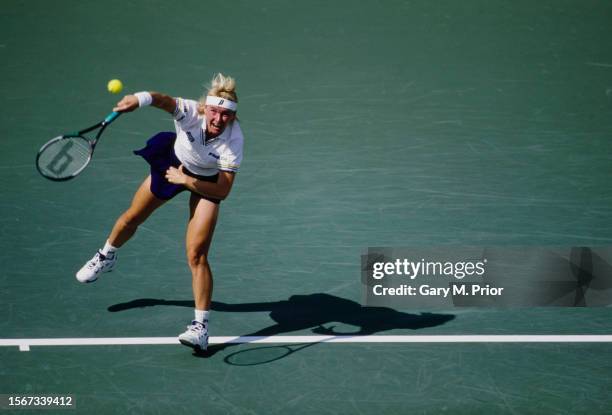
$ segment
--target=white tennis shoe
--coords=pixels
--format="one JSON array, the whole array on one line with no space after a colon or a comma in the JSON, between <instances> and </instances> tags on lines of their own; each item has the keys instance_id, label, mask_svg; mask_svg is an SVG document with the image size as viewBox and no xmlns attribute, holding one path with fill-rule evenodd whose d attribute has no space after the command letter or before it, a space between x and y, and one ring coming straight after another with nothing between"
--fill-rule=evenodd
<instances>
[{"instance_id":1,"label":"white tennis shoe","mask_svg":"<svg viewBox=\"0 0 612 415\"><path fill-rule=\"evenodd\" d=\"M180 334L178 338L181 344L199 350L203 351L207 349L209 336L207 328L204 324L194 320L187 328L187 329L184 333Z\"/></svg>"},{"instance_id":2,"label":"white tennis shoe","mask_svg":"<svg viewBox=\"0 0 612 415\"><path fill-rule=\"evenodd\" d=\"M76 277L79 282L86 283L90 283L96 281L100 274L111 271L115 264L117 257L116 253L112 253L104 256L99 250L93 258L86 263L76 274Z\"/></svg>"}]
</instances>

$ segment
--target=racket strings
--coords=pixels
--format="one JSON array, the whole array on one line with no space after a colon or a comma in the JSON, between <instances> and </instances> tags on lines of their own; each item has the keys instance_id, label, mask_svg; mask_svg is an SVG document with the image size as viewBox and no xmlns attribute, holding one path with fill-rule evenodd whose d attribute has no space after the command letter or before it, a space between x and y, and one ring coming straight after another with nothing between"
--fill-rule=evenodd
<instances>
[{"instance_id":1,"label":"racket strings","mask_svg":"<svg viewBox=\"0 0 612 415\"><path fill-rule=\"evenodd\" d=\"M38 168L45 176L58 179L70 177L76 174L86 166L90 159L91 155L91 147L89 142L85 139L81 137L70 137L59 139L50 143L39 155L38 162Z\"/></svg>"}]
</instances>

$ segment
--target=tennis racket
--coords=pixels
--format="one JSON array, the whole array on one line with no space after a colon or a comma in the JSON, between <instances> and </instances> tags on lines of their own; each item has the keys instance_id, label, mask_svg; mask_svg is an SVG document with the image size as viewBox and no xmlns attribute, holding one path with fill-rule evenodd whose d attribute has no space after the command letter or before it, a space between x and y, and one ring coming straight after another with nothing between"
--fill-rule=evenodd
<instances>
[{"instance_id":1,"label":"tennis racket","mask_svg":"<svg viewBox=\"0 0 612 415\"><path fill-rule=\"evenodd\" d=\"M37 155L36 160L36 166L40 174L49 180L58 181L63 181L71 179L75 177L84 170L91 160L96 145L107 126L120 116L120 112L112 112L102 121L90 127L75 133L66 134L52 139L42 146ZM94 139L89 139L84 135L96 130L97 132Z\"/></svg>"}]
</instances>

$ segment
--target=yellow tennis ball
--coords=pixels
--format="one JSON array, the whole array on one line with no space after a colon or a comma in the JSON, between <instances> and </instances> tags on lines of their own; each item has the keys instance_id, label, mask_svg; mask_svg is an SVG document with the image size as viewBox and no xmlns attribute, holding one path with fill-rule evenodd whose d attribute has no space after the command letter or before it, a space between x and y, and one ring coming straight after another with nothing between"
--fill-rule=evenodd
<instances>
[{"instance_id":1,"label":"yellow tennis ball","mask_svg":"<svg viewBox=\"0 0 612 415\"><path fill-rule=\"evenodd\" d=\"M121 92L123 88L123 85L121 81L117 79L113 79L108 82L107 87L107 88L110 93L117 94Z\"/></svg>"}]
</instances>

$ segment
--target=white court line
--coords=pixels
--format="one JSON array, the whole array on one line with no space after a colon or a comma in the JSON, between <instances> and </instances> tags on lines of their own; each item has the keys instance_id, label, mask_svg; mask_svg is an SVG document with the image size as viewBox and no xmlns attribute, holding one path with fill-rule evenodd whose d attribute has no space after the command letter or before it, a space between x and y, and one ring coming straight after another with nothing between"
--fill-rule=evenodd
<instances>
[{"instance_id":1,"label":"white court line","mask_svg":"<svg viewBox=\"0 0 612 415\"><path fill-rule=\"evenodd\" d=\"M612 335L400 335L336 336L278 336L219 336L210 338L209 344L224 344L228 343L237 344L244 343L273 344L317 343L321 342L330 343L608 343L612 342ZM114 338L44 338L0 339L0 346L11 346L18 347L22 351L29 351L31 346L92 346L115 345L170 345L179 344L177 337L118 337Z\"/></svg>"}]
</instances>

